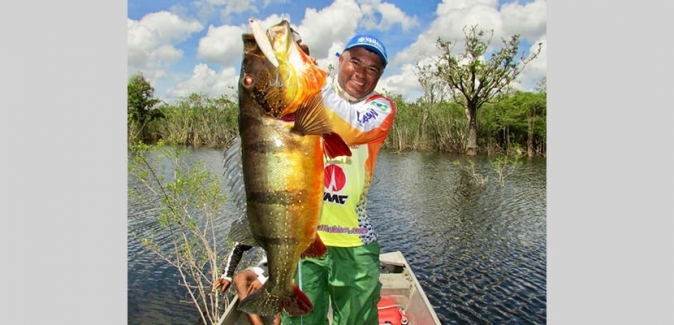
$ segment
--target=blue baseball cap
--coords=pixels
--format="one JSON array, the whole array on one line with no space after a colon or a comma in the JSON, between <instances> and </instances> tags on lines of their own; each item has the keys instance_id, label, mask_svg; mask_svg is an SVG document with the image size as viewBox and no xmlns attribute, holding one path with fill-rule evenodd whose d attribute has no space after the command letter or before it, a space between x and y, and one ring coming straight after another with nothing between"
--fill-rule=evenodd
<instances>
[{"instance_id":1,"label":"blue baseball cap","mask_svg":"<svg viewBox=\"0 0 674 325\"><path fill-rule=\"evenodd\" d=\"M365 35L361 34L353 37L345 46L344 51L356 47L363 47L377 54L381 57L384 66L385 68L388 62L386 49L383 44L377 37L370 35Z\"/></svg>"}]
</instances>

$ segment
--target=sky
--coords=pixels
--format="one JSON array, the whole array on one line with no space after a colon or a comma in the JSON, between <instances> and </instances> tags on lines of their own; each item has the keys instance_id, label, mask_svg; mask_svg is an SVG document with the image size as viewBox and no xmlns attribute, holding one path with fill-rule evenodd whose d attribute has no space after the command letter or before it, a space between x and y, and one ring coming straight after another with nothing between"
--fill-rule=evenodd
<instances>
[{"instance_id":1,"label":"sky","mask_svg":"<svg viewBox=\"0 0 674 325\"><path fill-rule=\"evenodd\" d=\"M241 34L249 32L248 19L254 17L266 28L285 19L299 32L320 66L326 69L330 64L337 66L336 53L341 51L348 40L356 34L370 34L379 37L386 47L389 63L376 89L402 95L404 100L412 102L424 94L415 74L417 64L427 64L440 53L435 43L438 38L456 43L453 53L458 53L463 47L464 27L475 25L484 30L495 30L491 46L497 49L502 46L502 39L517 34L521 36L520 51L526 55L542 41L542 49L538 57L527 65L513 85L515 89L530 91L547 73L547 0L446 0L442 1L378 0L261 0L129 0L127 4L127 44L128 76L141 72L155 88L155 97L170 102L193 93L204 93L212 97L235 95L242 55Z\"/></svg>"}]
</instances>

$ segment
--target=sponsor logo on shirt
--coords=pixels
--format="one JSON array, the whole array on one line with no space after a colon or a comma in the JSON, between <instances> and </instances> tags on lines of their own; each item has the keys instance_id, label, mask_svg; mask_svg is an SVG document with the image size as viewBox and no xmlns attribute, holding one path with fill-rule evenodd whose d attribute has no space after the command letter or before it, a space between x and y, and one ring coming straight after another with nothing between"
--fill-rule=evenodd
<instances>
[{"instance_id":1,"label":"sponsor logo on shirt","mask_svg":"<svg viewBox=\"0 0 674 325\"><path fill-rule=\"evenodd\" d=\"M363 112L357 111L357 119L359 122L359 124L363 125L367 123L371 120L376 120L379 115L379 113L374 109L370 109L369 111Z\"/></svg>"},{"instance_id":2,"label":"sponsor logo on shirt","mask_svg":"<svg viewBox=\"0 0 674 325\"><path fill-rule=\"evenodd\" d=\"M342 205L346 204L346 202L349 196L348 195L340 194L341 190L345 187L347 179L346 175L343 169L338 165L330 164L325 166L324 173L324 202L332 203Z\"/></svg>"},{"instance_id":3,"label":"sponsor logo on shirt","mask_svg":"<svg viewBox=\"0 0 674 325\"><path fill-rule=\"evenodd\" d=\"M367 228L347 228L339 226L333 225L334 226L323 225L319 225L317 229L317 230L331 233L352 234L363 234L367 233Z\"/></svg>"},{"instance_id":4,"label":"sponsor logo on shirt","mask_svg":"<svg viewBox=\"0 0 674 325\"><path fill-rule=\"evenodd\" d=\"M389 106L387 104L374 100L369 103L369 105L374 106L384 112L387 110L388 110Z\"/></svg>"}]
</instances>

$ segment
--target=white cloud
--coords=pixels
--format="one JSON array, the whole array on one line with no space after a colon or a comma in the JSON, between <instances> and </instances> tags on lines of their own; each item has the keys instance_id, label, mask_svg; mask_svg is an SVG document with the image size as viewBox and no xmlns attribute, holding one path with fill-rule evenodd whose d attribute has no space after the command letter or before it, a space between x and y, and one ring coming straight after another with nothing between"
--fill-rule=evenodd
<instances>
[{"instance_id":1,"label":"white cloud","mask_svg":"<svg viewBox=\"0 0 674 325\"><path fill-rule=\"evenodd\" d=\"M528 3L523 6L516 2L504 4L501 9L501 13L503 21L503 32L505 35L520 34L523 38L530 39L535 39L540 37L546 33L547 9L547 4L545 0L536 0L533 2Z\"/></svg>"},{"instance_id":2,"label":"white cloud","mask_svg":"<svg viewBox=\"0 0 674 325\"><path fill-rule=\"evenodd\" d=\"M207 34L199 40L197 51L197 57L213 63L217 63L223 66L232 65L242 57L243 45L241 38L241 34L248 31L243 27L223 25L219 27L209 26Z\"/></svg>"},{"instance_id":3,"label":"white cloud","mask_svg":"<svg viewBox=\"0 0 674 325\"><path fill-rule=\"evenodd\" d=\"M416 74L417 70L416 65L408 63L403 65L399 74L387 77L381 79L376 89L377 91L382 92L386 90L396 94L402 94L404 101L413 102L423 94L423 90L419 82Z\"/></svg>"},{"instance_id":4,"label":"white cloud","mask_svg":"<svg viewBox=\"0 0 674 325\"><path fill-rule=\"evenodd\" d=\"M222 66L232 66L240 62L243 52L242 34L251 32L248 24L238 26L228 25L216 26L210 25L206 35L200 39L197 49L197 57L204 60L208 63L216 63ZM278 15L272 15L263 20L259 20L260 24L266 28L278 23L282 20L288 20L287 15L280 16Z\"/></svg>"},{"instance_id":5,"label":"white cloud","mask_svg":"<svg viewBox=\"0 0 674 325\"><path fill-rule=\"evenodd\" d=\"M306 8L304 18L296 29L301 35L304 43L310 47L311 54L320 61L325 60L330 61L334 59L334 48L342 49L350 37L354 35L359 21L361 17L361 12L355 1L351 0L335 0L331 5L319 11L313 8Z\"/></svg>"},{"instance_id":6,"label":"white cloud","mask_svg":"<svg viewBox=\"0 0 674 325\"><path fill-rule=\"evenodd\" d=\"M437 6L436 18L430 25L429 29L420 34L416 42L398 53L393 60L393 63L415 62L420 58L437 55L439 51L436 46L438 37L446 41L451 41L456 43L455 51L461 51L463 46L462 41L464 37L464 27L475 25L484 30L494 29L497 33L501 24L501 17L497 10L498 2L495 0L446 0ZM494 39L499 39L496 35Z\"/></svg>"},{"instance_id":7,"label":"white cloud","mask_svg":"<svg viewBox=\"0 0 674 325\"><path fill-rule=\"evenodd\" d=\"M379 0L361 0L361 10L363 14L361 25L368 29L375 29L384 31L389 30L394 24L400 24L404 31L408 30L413 27L419 24L417 16L408 16L401 9L390 3L384 2L383 3Z\"/></svg>"},{"instance_id":8,"label":"white cloud","mask_svg":"<svg viewBox=\"0 0 674 325\"><path fill-rule=\"evenodd\" d=\"M224 8L220 10L220 14L224 22L229 20L230 15L240 13L246 12L255 13L259 12L258 8L255 6L253 1L245 0L225 0Z\"/></svg>"},{"instance_id":9,"label":"white cloud","mask_svg":"<svg viewBox=\"0 0 674 325\"><path fill-rule=\"evenodd\" d=\"M192 93L204 93L211 97L218 97L224 94L230 96L235 95L239 75L239 71L231 67L222 69L219 73L208 67L208 65L202 63L195 66L192 76L188 79L178 83L173 87L169 88L167 92L170 101L177 98L187 96Z\"/></svg>"},{"instance_id":10,"label":"white cloud","mask_svg":"<svg viewBox=\"0 0 674 325\"><path fill-rule=\"evenodd\" d=\"M516 88L525 91L533 91L542 78L547 75L547 36L543 35L533 43L529 49L528 48L529 53L535 52L538 48L538 43L541 42L541 50L538 56L527 65L521 73L517 81Z\"/></svg>"},{"instance_id":11,"label":"white cloud","mask_svg":"<svg viewBox=\"0 0 674 325\"><path fill-rule=\"evenodd\" d=\"M407 30L412 27L418 25L417 17L408 15L394 5L378 0L335 0L332 4L320 10L312 8L305 8L304 17L299 25L293 24L302 36L303 42L310 46L311 54L320 62L334 63L335 52L340 52L351 37L355 35L358 27L375 30L389 30L394 24L400 24L403 30Z\"/></svg>"},{"instance_id":12,"label":"white cloud","mask_svg":"<svg viewBox=\"0 0 674 325\"><path fill-rule=\"evenodd\" d=\"M215 14L219 13L220 17L223 22L227 22L232 14L247 12L258 12L258 9L255 5L255 1L245 0L198 0L193 3L196 8L198 8L198 14L202 19L207 20Z\"/></svg>"},{"instance_id":13,"label":"white cloud","mask_svg":"<svg viewBox=\"0 0 674 325\"><path fill-rule=\"evenodd\" d=\"M182 57L182 52L174 47L169 45L163 45L155 50L155 58L161 63L162 61L169 62L174 62Z\"/></svg>"},{"instance_id":14,"label":"white cloud","mask_svg":"<svg viewBox=\"0 0 674 325\"><path fill-rule=\"evenodd\" d=\"M200 23L183 19L172 13L163 11L155 13L150 13L138 21L127 19L128 70L129 75L140 71L150 80L165 76L169 68L182 57L183 53L174 46L182 42L193 33L200 31L204 28Z\"/></svg>"}]
</instances>

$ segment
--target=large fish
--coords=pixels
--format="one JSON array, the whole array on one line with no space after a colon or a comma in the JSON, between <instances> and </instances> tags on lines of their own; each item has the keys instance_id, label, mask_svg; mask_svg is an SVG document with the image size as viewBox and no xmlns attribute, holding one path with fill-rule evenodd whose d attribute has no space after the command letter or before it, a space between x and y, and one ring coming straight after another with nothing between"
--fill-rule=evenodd
<instances>
[{"instance_id":1,"label":"large fish","mask_svg":"<svg viewBox=\"0 0 674 325\"><path fill-rule=\"evenodd\" d=\"M265 31L258 22L251 18L250 23L253 34L243 34L244 51L239 83L239 123L240 149L245 198L246 220L231 224L230 239L263 247L267 254L269 277L263 287L240 302L239 309L245 312L264 316L273 315L283 310L292 315L302 315L310 312L314 306L294 282L293 278L299 258L306 256L322 256L327 250L316 233L323 197L324 157L351 156L350 149L339 136L333 133L323 105L320 89L325 85L327 72L319 68L293 39L289 23L285 20Z\"/></svg>"}]
</instances>

